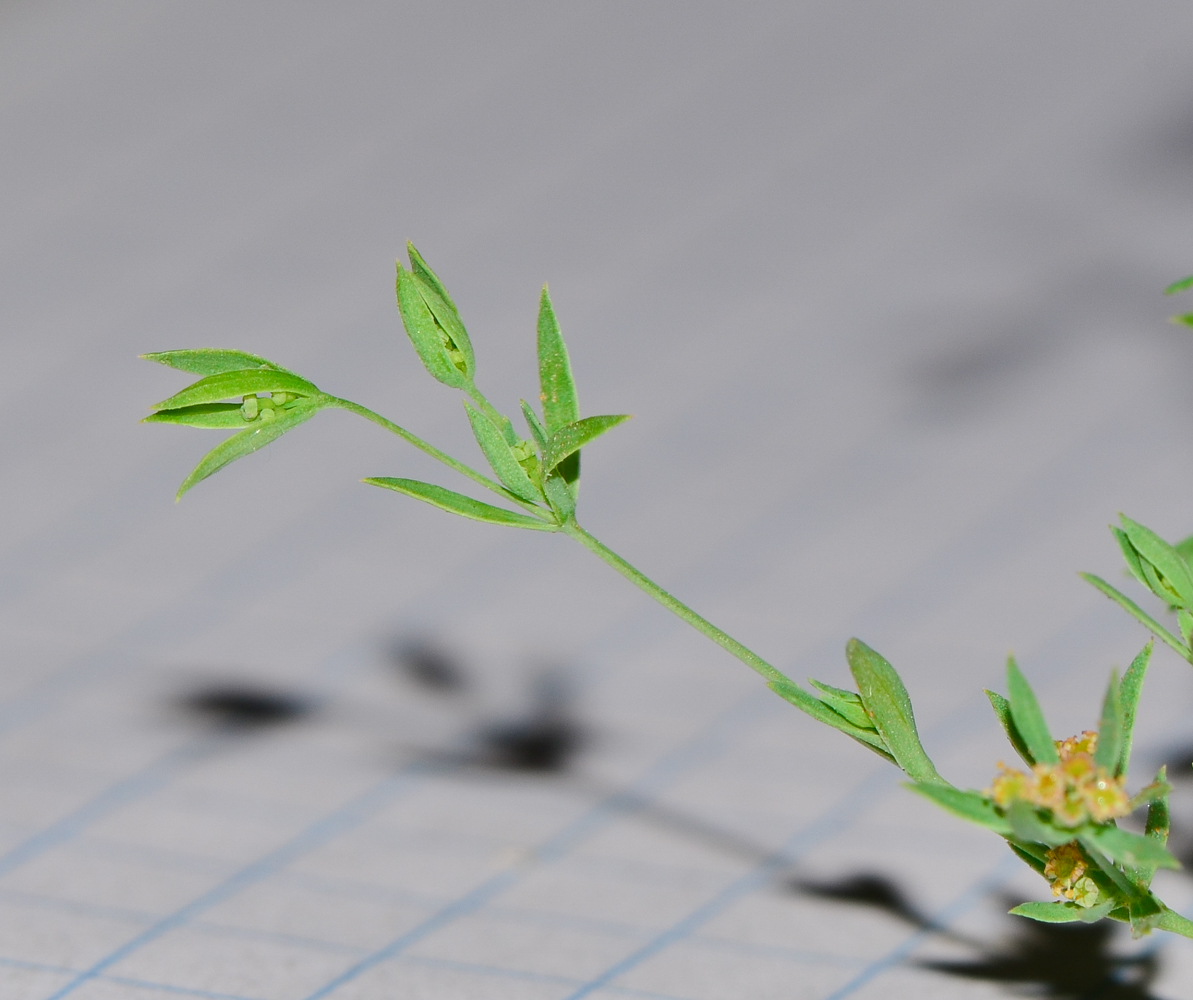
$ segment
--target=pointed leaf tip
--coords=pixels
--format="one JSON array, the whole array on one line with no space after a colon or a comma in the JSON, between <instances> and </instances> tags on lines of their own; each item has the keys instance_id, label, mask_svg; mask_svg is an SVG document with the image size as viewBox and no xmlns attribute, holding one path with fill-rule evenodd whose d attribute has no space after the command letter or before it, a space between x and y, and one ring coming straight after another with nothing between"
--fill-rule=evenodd
<instances>
[{"instance_id":1,"label":"pointed leaf tip","mask_svg":"<svg viewBox=\"0 0 1193 1000\"><path fill-rule=\"evenodd\" d=\"M1039 763L1054 764L1059 761L1058 753L1039 704L1030 686L1018 667L1013 657L1007 657L1007 678L1010 712L1016 728L1034 759Z\"/></svg>"}]
</instances>

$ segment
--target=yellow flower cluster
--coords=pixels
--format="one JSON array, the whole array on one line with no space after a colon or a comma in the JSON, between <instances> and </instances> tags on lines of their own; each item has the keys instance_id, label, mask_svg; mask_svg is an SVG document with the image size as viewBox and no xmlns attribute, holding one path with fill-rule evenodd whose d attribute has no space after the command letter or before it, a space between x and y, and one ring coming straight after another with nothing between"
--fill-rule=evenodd
<instances>
[{"instance_id":1,"label":"yellow flower cluster","mask_svg":"<svg viewBox=\"0 0 1193 1000\"><path fill-rule=\"evenodd\" d=\"M1013 800L1024 800L1038 807L1050 809L1056 822L1063 826L1076 827L1090 819L1101 823L1130 812L1129 799L1124 787L1124 779L1114 777L1103 768L1096 766L1093 758L1098 734L1086 730L1079 736L1056 742L1060 762L1053 765L1038 764L1028 773L999 764L999 772L988 792L999 807L1006 808Z\"/></svg>"},{"instance_id":2,"label":"yellow flower cluster","mask_svg":"<svg viewBox=\"0 0 1193 1000\"><path fill-rule=\"evenodd\" d=\"M1098 889L1092 879L1086 876L1087 862L1077 843L1070 843L1048 850L1044 874L1050 883L1053 894L1057 897L1072 901L1085 908L1090 908L1098 903Z\"/></svg>"}]
</instances>

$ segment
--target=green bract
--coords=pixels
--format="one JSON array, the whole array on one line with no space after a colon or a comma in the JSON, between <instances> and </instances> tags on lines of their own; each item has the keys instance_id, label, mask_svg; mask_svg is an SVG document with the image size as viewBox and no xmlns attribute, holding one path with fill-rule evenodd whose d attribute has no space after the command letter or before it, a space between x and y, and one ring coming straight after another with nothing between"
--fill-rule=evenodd
<instances>
[{"instance_id":1,"label":"green bract","mask_svg":"<svg viewBox=\"0 0 1193 1000\"><path fill-rule=\"evenodd\" d=\"M761 675L775 693L816 720L837 729L905 772L911 789L948 812L1003 837L1015 855L1050 882L1056 902L1027 902L1010 912L1045 922L1091 921L1107 917L1128 922L1136 935L1159 927L1193 937L1193 923L1168 909L1150 890L1156 869L1179 867L1166 845L1169 831L1168 785L1164 768L1131 798L1125 789L1136 711L1152 648L1150 641L1121 678L1112 674L1104 696L1097 730L1056 742L1033 690L1013 659L1007 662L1007 695L986 691L998 723L1028 771L1002 767L986 791L958 789L940 775L921 742L908 690L889 662L857 638L845 648L856 692L812 680L813 695L658 585L582 528L575 517L582 448L629 418L625 415L581 416L570 360L546 285L540 295L536 332L540 413L523 400L520 407L530 438L524 440L475 385L476 362L471 341L450 293L415 248L408 244L409 269L397 264L396 294L403 327L422 364L437 381L463 393L466 416L492 477L449 456L404 428L360 404L325 393L312 382L260 356L235 350L209 349L169 351L142 357L202 377L154 407L147 421L234 432L202 458L177 494L330 407L349 411L388 430L504 502L501 507L434 484L393 477L369 477L363 482L422 501L448 513L497 525L565 534L581 544L649 595ZM1176 616L1180 639L1132 600L1098 577L1084 577L1193 663L1193 537L1175 545L1124 516L1113 531L1132 575ZM1144 834L1118 828L1116 820L1146 806ZM1191 277L1170 287L1170 293L1193 288Z\"/></svg>"}]
</instances>

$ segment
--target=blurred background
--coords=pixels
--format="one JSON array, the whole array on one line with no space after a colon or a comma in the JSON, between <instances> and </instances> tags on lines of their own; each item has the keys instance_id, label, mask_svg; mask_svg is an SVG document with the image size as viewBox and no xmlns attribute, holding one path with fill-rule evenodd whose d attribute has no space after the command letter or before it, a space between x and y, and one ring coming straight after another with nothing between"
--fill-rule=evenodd
<instances>
[{"instance_id":1,"label":"blurred background","mask_svg":"<svg viewBox=\"0 0 1193 1000\"><path fill-rule=\"evenodd\" d=\"M1161 290L1193 268L1193 96L1187 4L862 2L779 4L84 3L0 0L0 408L6 429L0 473L0 990L9 998L624 997L990 997L1029 987L1049 996L1193 997L1190 942L1129 942L1101 928L1038 930L999 914L1048 887L1002 864L1005 848L902 794L882 763L768 695L756 678L566 539L475 524L359 483L365 475L409 476L463 488L412 448L344 412L326 413L172 502L177 486L219 434L136 422L187 380L136 355L206 345L250 350L381 412L465 461L481 461L456 394L427 377L400 328L392 265L411 238L452 291L477 348L479 385L506 413L537 394L533 331L539 286L549 280L587 414L633 412L636 420L586 449L580 521L598 537L790 675L846 684L843 642L858 634L901 669L939 767L956 783L983 788L1005 751L979 689L999 685L1008 648L1034 679L1058 734L1093 726L1108 668L1126 664L1146 637L1074 572L1120 573L1107 522L1121 509L1175 540L1193 531L1191 344ZM1144 697L1135 784L1163 761L1189 771L1193 675L1161 650ZM1193 882L1176 874L1162 887L1172 905L1193 905ZM1193 796L1186 794L1183 850L1193 859Z\"/></svg>"}]
</instances>

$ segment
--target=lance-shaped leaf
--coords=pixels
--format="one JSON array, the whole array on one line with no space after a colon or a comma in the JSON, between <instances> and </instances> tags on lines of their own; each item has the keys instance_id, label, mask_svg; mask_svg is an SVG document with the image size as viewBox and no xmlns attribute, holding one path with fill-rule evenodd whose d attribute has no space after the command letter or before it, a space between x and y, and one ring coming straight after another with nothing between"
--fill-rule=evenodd
<instances>
[{"instance_id":1,"label":"lance-shaped leaf","mask_svg":"<svg viewBox=\"0 0 1193 1000\"><path fill-rule=\"evenodd\" d=\"M1127 774L1131 754L1133 733L1138 703L1154 644L1150 639L1139 654L1135 657L1119 685L1119 699L1122 712L1122 740L1119 761L1113 770L1116 775Z\"/></svg>"},{"instance_id":2,"label":"lance-shaped leaf","mask_svg":"<svg viewBox=\"0 0 1193 1000\"><path fill-rule=\"evenodd\" d=\"M580 415L577 393L568 354L546 285L542 289L537 325L537 347L540 383L540 398L548 440L555 431L578 420ZM580 457L577 451L563 459L559 473L572 490L574 498L580 474Z\"/></svg>"},{"instance_id":3,"label":"lance-shaped leaf","mask_svg":"<svg viewBox=\"0 0 1193 1000\"><path fill-rule=\"evenodd\" d=\"M437 380L453 388L462 389L469 384L465 355L450 339L429 308L415 277L398 262L396 284L397 301L404 327L416 351L428 372Z\"/></svg>"},{"instance_id":4,"label":"lance-shaped leaf","mask_svg":"<svg viewBox=\"0 0 1193 1000\"><path fill-rule=\"evenodd\" d=\"M200 349L188 349L142 354L141 358L187 372L204 376L233 371L252 369L288 370L262 357L237 350L204 348Z\"/></svg>"},{"instance_id":5,"label":"lance-shaped leaf","mask_svg":"<svg viewBox=\"0 0 1193 1000\"><path fill-rule=\"evenodd\" d=\"M152 409L156 411L174 409L217 402L231 398L265 392L286 392L305 397L314 397L320 395L320 391L313 383L289 372L256 369L225 372L205 377L170 398L154 405Z\"/></svg>"},{"instance_id":6,"label":"lance-shaped leaf","mask_svg":"<svg viewBox=\"0 0 1193 1000\"><path fill-rule=\"evenodd\" d=\"M1004 812L1016 838L1027 842L1043 844L1049 847L1055 847L1073 841L1074 831L1070 829L1061 829L1040 817L1036 808L1026 801L1019 799L1012 802Z\"/></svg>"},{"instance_id":7,"label":"lance-shaped leaf","mask_svg":"<svg viewBox=\"0 0 1193 1000\"><path fill-rule=\"evenodd\" d=\"M543 497L523 468L499 429L488 417L465 401L464 405L477 442L493 470L504 485L513 493L522 499L534 503L541 502Z\"/></svg>"},{"instance_id":8,"label":"lance-shaped leaf","mask_svg":"<svg viewBox=\"0 0 1193 1000\"><path fill-rule=\"evenodd\" d=\"M1010 712L1017 729L1035 762L1054 765L1060 759L1035 695L1012 657L1007 658L1007 678Z\"/></svg>"},{"instance_id":9,"label":"lance-shaped leaf","mask_svg":"<svg viewBox=\"0 0 1193 1000\"><path fill-rule=\"evenodd\" d=\"M1159 840L1108 825L1090 825L1082 835L1082 842L1088 839L1111 860L1125 866L1135 867L1144 866L1161 868L1180 869L1180 863Z\"/></svg>"},{"instance_id":10,"label":"lance-shaped leaf","mask_svg":"<svg viewBox=\"0 0 1193 1000\"><path fill-rule=\"evenodd\" d=\"M458 315L458 310L451 296L442 282L415 247L412 242L407 241L407 250L412 272L433 288L440 298Z\"/></svg>"},{"instance_id":11,"label":"lance-shaped leaf","mask_svg":"<svg viewBox=\"0 0 1193 1000\"><path fill-rule=\"evenodd\" d=\"M1083 907L1075 903L1065 901L1049 902L1028 902L1015 907L1008 912L1013 915L1021 916L1041 922L1050 923L1087 922L1093 923L1107 916L1116 905L1117 900L1109 900L1091 907Z\"/></svg>"},{"instance_id":12,"label":"lance-shaped leaf","mask_svg":"<svg viewBox=\"0 0 1193 1000\"><path fill-rule=\"evenodd\" d=\"M475 373L475 363L472 344L454 303L433 271L427 265L408 242L408 250L411 255L411 272L418 290L431 313L461 357L465 372L471 379Z\"/></svg>"},{"instance_id":13,"label":"lance-shaped leaf","mask_svg":"<svg viewBox=\"0 0 1193 1000\"><path fill-rule=\"evenodd\" d=\"M1157 596L1173 605L1193 609L1193 577L1186 562L1177 550L1148 528L1120 514L1121 530L1139 557L1139 565L1147 585Z\"/></svg>"},{"instance_id":14,"label":"lance-shaped leaf","mask_svg":"<svg viewBox=\"0 0 1193 1000\"><path fill-rule=\"evenodd\" d=\"M1186 660L1193 658L1193 653L1188 646L1184 644L1130 599L1105 581L1093 574L1081 573L1081 577L1116 603L1173 649Z\"/></svg>"},{"instance_id":15,"label":"lance-shaped leaf","mask_svg":"<svg viewBox=\"0 0 1193 1000\"><path fill-rule=\"evenodd\" d=\"M935 784L943 781L920 743L909 696L896 671L882 656L855 638L847 643L846 654L863 706L889 751L903 770L917 783Z\"/></svg>"},{"instance_id":16,"label":"lance-shaped leaf","mask_svg":"<svg viewBox=\"0 0 1193 1000\"><path fill-rule=\"evenodd\" d=\"M779 696L815 719L844 733L892 763L898 763L888 751L882 739L875 730L854 725L823 702L790 681L772 681L767 684Z\"/></svg>"},{"instance_id":17,"label":"lance-shaped leaf","mask_svg":"<svg viewBox=\"0 0 1193 1000\"><path fill-rule=\"evenodd\" d=\"M947 784L926 784L910 783L906 786L929 799L939 806L957 816L1004 836L1009 836L1013 832L1010 822L998 812L993 803L979 792L962 790Z\"/></svg>"},{"instance_id":18,"label":"lance-shaped leaf","mask_svg":"<svg viewBox=\"0 0 1193 1000\"><path fill-rule=\"evenodd\" d=\"M1129 808L1133 811L1146 804L1153 804L1159 802L1165 803L1164 809L1166 813L1166 799L1173 789L1172 785L1165 780L1158 778L1145 786L1130 799ZM1149 822L1152 811L1149 805ZM1164 841L1166 842L1167 832L1165 830Z\"/></svg>"},{"instance_id":19,"label":"lance-shaped leaf","mask_svg":"<svg viewBox=\"0 0 1193 1000\"><path fill-rule=\"evenodd\" d=\"M553 308L546 284L541 294L537 328L537 349L539 365L541 400L546 430L550 433L565 425L573 423L579 419L579 406L568 353Z\"/></svg>"},{"instance_id":20,"label":"lance-shaped leaf","mask_svg":"<svg viewBox=\"0 0 1193 1000\"><path fill-rule=\"evenodd\" d=\"M575 493L557 470L549 473L544 482L544 493L550 505L561 522L566 522L572 519L575 511Z\"/></svg>"},{"instance_id":21,"label":"lance-shaped leaf","mask_svg":"<svg viewBox=\"0 0 1193 1000\"><path fill-rule=\"evenodd\" d=\"M993 691L986 689L985 693L1009 741L1022 759L1030 766L1035 765L1035 760L1015 725L1007 699Z\"/></svg>"},{"instance_id":22,"label":"lance-shaped leaf","mask_svg":"<svg viewBox=\"0 0 1193 1000\"><path fill-rule=\"evenodd\" d=\"M823 694L823 699L833 710L859 728L874 730L874 725L862 705L860 697L856 693L831 686L809 678L809 683Z\"/></svg>"},{"instance_id":23,"label":"lance-shaped leaf","mask_svg":"<svg viewBox=\"0 0 1193 1000\"><path fill-rule=\"evenodd\" d=\"M546 453L543 460L545 469L555 469L566 459L596 438L629 419L631 414L592 416L564 425L553 431L548 439Z\"/></svg>"},{"instance_id":24,"label":"lance-shaped leaf","mask_svg":"<svg viewBox=\"0 0 1193 1000\"><path fill-rule=\"evenodd\" d=\"M1123 741L1124 723L1120 699L1117 671L1112 671L1104 699L1094 757L1095 764L1114 774L1120 762Z\"/></svg>"},{"instance_id":25,"label":"lance-shaped leaf","mask_svg":"<svg viewBox=\"0 0 1193 1000\"><path fill-rule=\"evenodd\" d=\"M1148 810L1144 835L1166 845L1170 830L1170 819L1167 794L1152 801ZM1154 784L1170 787L1166 779L1166 766L1162 766L1157 773Z\"/></svg>"},{"instance_id":26,"label":"lance-shaped leaf","mask_svg":"<svg viewBox=\"0 0 1193 1000\"><path fill-rule=\"evenodd\" d=\"M1048 850L1041 845L1024 842L1019 842L1011 838L1007 838L1008 845L1014 853L1040 875L1044 875L1047 866L1048 856Z\"/></svg>"},{"instance_id":27,"label":"lance-shaped leaf","mask_svg":"<svg viewBox=\"0 0 1193 1000\"><path fill-rule=\"evenodd\" d=\"M545 455L547 448L547 432L531 407L524 399L520 403L524 418L541 455Z\"/></svg>"},{"instance_id":28,"label":"lance-shaped leaf","mask_svg":"<svg viewBox=\"0 0 1193 1000\"><path fill-rule=\"evenodd\" d=\"M475 520L501 525L543 531L555 531L557 526L545 521L490 505L432 484L406 479L383 477L371 477L363 480L363 482L410 496L449 512Z\"/></svg>"},{"instance_id":29,"label":"lance-shaped leaf","mask_svg":"<svg viewBox=\"0 0 1193 1000\"><path fill-rule=\"evenodd\" d=\"M314 415L322 407L318 399L301 399L284 409L273 411L274 417L254 420L249 428L241 431L224 440L204 457L179 488L176 499L180 499L193 486L230 463L263 447Z\"/></svg>"},{"instance_id":30,"label":"lance-shaped leaf","mask_svg":"<svg viewBox=\"0 0 1193 1000\"><path fill-rule=\"evenodd\" d=\"M1169 285L1165 290L1164 294L1169 295L1176 294L1187 290L1193 287L1193 276L1190 276L1177 281Z\"/></svg>"},{"instance_id":31,"label":"lance-shaped leaf","mask_svg":"<svg viewBox=\"0 0 1193 1000\"><path fill-rule=\"evenodd\" d=\"M209 403L169 410L159 411L143 419L141 423L170 423L208 429L225 429L244 430L250 422L244 418L242 404L234 403Z\"/></svg>"}]
</instances>

